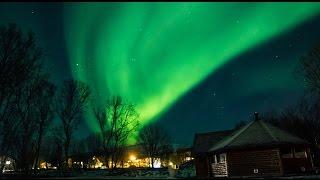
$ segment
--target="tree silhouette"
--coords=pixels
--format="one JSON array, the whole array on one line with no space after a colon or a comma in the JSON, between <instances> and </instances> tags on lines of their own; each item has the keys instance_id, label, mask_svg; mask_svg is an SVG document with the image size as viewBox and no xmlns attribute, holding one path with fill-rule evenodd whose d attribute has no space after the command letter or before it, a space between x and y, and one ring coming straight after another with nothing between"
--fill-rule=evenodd
<instances>
[{"instance_id":1,"label":"tree silhouette","mask_svg":"<svg viewBox=\"0 0 320 180\"><path fill-rule=\"evenodd\" d=\"M140 130L138 137L138 142L142 147L145 153L150 157L151 163L151 167L154 168L154 163L156 158L160 158L163 154L166 154L169 149L170 143L171 141L169 136L167 132L159 125L155 123L147 125Z\"/></svg>"},{"instance_id":2,"label":"tree silhouette","mask_svg":"<svg viewBox=\"0 0 320 180\"><path fill-rule=\"evenodd\" d=\"M34 143L34 137L36 133L34 130L35 120L38 114L35 110L37 105L36 100L38 98L34 91L35 91L41 80L46 80L47 78L42 71L43 65L43 54L41 48L38 47L35 41L34 34L31 32L24 34L15 24L10 24L7 26L0 26L0 85L1 83L0 93L0 153L6 157L1 159L1 164L3 165L7 155L15 157L19 169L27 173L32 166L34 155L34 151L33 147ZM2 165L0 172L2 172L3 167Z\"/></svg>"},{"instance_id":3,"label":"tree silhouette","mask_svg":"<svg viewBox=\"0 0 320 180\"><path fill-rule=\"evenodd\" d=\"M139 124L138 119L139 115L136 110L134 104L129 103L122 100L121 96L115 96L108 100L105 105L100 108L98 107L94 108L93 110L100 129L100 133L102 138L103 144L103 149L105 153L105 160L106 166L109 166L109 158L111 156L112 168L116 168L118 163L122 156L124 151L124 147L127 142L129 137L136 131Z\"/></svg>"},{"instance_id":4,"label":"tree silhouette","mask_svg":"<svg viewBox=\"0 0 320 180\"><path fill-rule=\"evenodd\" d=\"M300 74L307 86L311 92L317 94L315 95L320 95L320 45L316 46L309 52L309 53L304 56L300 58L299 63L298 69L298 74Z\"/></svg>"},{"instance_id":5,"label":"tree silhouette","mask_svg":"<svg viewBox=\"0 0 320 180\"><path fill-rule=\"evenodd\" d=\"M52 101L53 103L56 88L53 84L45 79L42 79L39 83L34 92L37 96L36 101L37 106L35 107L37 112L36 123L36 132L37 130L36 145L35 156L34 169L38 169L36 168L39 167L39 156L41 149L41 144L44 136L49 126L53 119L54 115L54 111Z\"/></svg>"},{"instance_id":6,"label":"tree silhouette","mask_svg":"<svg viewBox=\"0 0 320 180\"><path fill-rule=\"evenodd\" d=\"M80 122L81 115L85 109L90 93L89 86L82 82L73 80L64 81L56 100L55 108L60 120L61 120L62 127L64 134L63 142L65 157L65 163L69 162L68 161L70 144L72 139L73 134Z\"/></svg>"}]
</instances>

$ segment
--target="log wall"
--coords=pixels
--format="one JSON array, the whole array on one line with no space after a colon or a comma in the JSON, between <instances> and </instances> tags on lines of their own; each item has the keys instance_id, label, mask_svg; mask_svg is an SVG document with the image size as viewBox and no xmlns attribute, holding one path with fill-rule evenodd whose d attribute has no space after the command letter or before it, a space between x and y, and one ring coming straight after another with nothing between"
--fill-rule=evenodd
<instances>
[{"instance_id":1,"label":"log wall","mask_svg":"<svg viewBox=\"0 0 320 180\"><path fill-rule=\"evenodd\" d=\"M227 176L227 166L226 162L222 162L224 163L212 163L211 165L212 169L212 173L214 177L218 177Z\"/></svg>"},{"instance_id":2,"label":"log wall","mask_svg":"<svg viewBox=\"0 0 320 180\"><path fill-rule=\"evenodd\" d=\"M279 154L279 150L275 149L272 149L268 150L260 150L248 151L232 152L228 152L227 154L228 176L278 176L282 175L281 162L280 156Z\"/></svg>"},{"instance_id":3,"label":"log wall","mask_svg":"<svg viewBox=\"0 0 320 180\"><path fill-rule=\"evenodd\" d=\"M208 157L204 155L197 155L196 157L195 155L195 160L196 176L199 177L209 177L210 175L210 173L208 167Z\"/></svg>"}]
</instances>

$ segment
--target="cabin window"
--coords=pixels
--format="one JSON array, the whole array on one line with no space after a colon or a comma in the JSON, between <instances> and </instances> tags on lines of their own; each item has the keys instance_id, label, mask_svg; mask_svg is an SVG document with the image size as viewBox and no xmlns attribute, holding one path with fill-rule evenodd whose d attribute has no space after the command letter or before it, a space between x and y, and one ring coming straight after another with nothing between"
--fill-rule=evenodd
<instances>
[{"instance_id":1,"label":"cabin window","mask_svg":"<svg viewBox=\"0 0 320 180\"><path fill-rule=\"evenodd\" d=\"M214 163L219 163L220 159L219 155L214 155Z\"/></svg>"},{"instance_id":2,"label":"cabin window","mask_svg":"<svg viewBox=\"0 0 320 180\"><path fill-rule=\"evenodd\" d=\"M282 158L293 158L293 152L291 148L285 148L281 150L282 156Z\"/></svg>"},{"instance_id":3,"label":"cabin window","mask_svg":"<svg viewBox=\"0 0 320 180\"><path fill-rule=\"evenodd\" d=\"M295 149L294 153L294 157L297 158L306 158L307 157L306 153L305 148L295 148L294 151Z\"/></svg>"},{"instance_id":4,"label":"cabin window","mask_svg":"<svg viewBox=\"0 0 320 180\"><path fill-rule=\"evenodd\" d=\"M226 161L226 154L220 154L220 161L218 162L223 163Z\"/></svg>"},{"instance_id":5,"label":"cabin window","mask_svg":"<svg viewBox=\"0 0 320 180\"><path fill-rule=\"evenodd\" d=\"M217 154L219 155L214 155L213 160L214 163L224 163L226 160L226 154Z\"/></svg>"}]
</instances>

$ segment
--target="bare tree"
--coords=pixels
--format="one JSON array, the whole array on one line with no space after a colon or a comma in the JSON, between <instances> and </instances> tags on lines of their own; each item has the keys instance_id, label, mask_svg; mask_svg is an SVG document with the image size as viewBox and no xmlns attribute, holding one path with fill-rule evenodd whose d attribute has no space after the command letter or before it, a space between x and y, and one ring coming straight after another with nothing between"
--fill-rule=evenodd
<instances>
[{"instance_id":1,"label":"bare tree","mask_svg":"<svg viewBox=\"0 0 320 180\"><path fill-rule=\"evenodd\" d=\"M145 153L150 157L151 161L151 167L154 168L154 163L156 158L159 158L168 151L168 147L170 147L171 142L170 137L163 127L155 123L147 125L140 130L138 138L138 142L142 147Z\"/></svg>"},{"instance_id":2,"label":"bare tree","mask_svg":"<svg viewBox=\"0 0 320 180\"><path fill-rule=\"evenodd\" d=\"M52 100L54 93L54 85L48 81L46 76L40 72L40 68L38 72L34 74L37 75L31 80L27 84L24 88L21 88L21 92L15 95L16 99L14 107L15 109L15 118L18 123L16 133L16 138L12 140L14 140L17 153L18 167L26 173L28 173L32 166L37 169L40 150L43 137L45 134L47 129L53 118Z\"/></svg>"},{"instance_id":3,"label":"bare tree","mask_svg":"<svg viewBox=\"0 0 320 180\"><path fill-rule=\"evenodd\" d=\"M43 160L47 163L48 162L53 166L57 167L57 169L61 169L63 160L63 143L62 139L63 133L60 127L53 122L52 125L47 128L47 133L45 133L43 138L44 140L41 144L40 152L40 156L42 160Z\"/></svg>"},{"instance_id":4,"label":"bare tree","mask_svg":"<svg viewBox=\"0 0 320 180\"><path fill-rule=\"evenodd\" d=\"M303 114L300 113L299 119L303 119L304 120L301 127L296 130L301 134L314 145L314 153L317 154L318 158L320 157L320 114L319 110L320 106L320 46L318 43L310 52L301 58L300 57L299 65L297 69L299 74L303 79L307 86L310 93L306 95L310 96L308 100L303 106L299 106ZM314 163L320 164L320 161Z\"/></svg>"},{"instance_id":5,"label":"bare tree","mask_svg":"<svg viewBox=\"0 0 320 180\"><path fill-rule=\"evenodd\" d=\"M320 93L320 46L315 46L309 53L301 58L300 59L298 68L298 72L304 80L306 84L309 88L311 92L316 94L319 95Z\"/></svg>"},{"instance_id":6,"label":"bare tree","mask_svg":"<svg viewBox=\"0 0 320 180\"><path fill-rule=\"evenodd\" d=\"M39 60L42 56L42 51L35 43L34 35L31 31L25 36L18 27L14 24L10 24L7 26L1 26L0 29L0 82L1 86L0 91L0 107L1 112L0 121L2 120L11 101L15 92L14 90L19 89L19 87L26 83L26 82L32 75L33 71L39 64Z\"/></svg>"},{"instance_id":7,"label":"bare tree","mask_svg":"<svg viewBox=\"0 0 320 180\"><path fill-rule=\"evenodd\" d=\"M282 129L284 129L293 134L301 138L306 140L311 143L314 152L319 152L320 148L320 120L319 122L320 115L319 111L320 103L319 99L314 99L312 95L312 97L305 97L300 100L295 106L291 106L279 113L271 115L265 117L266 120Z\"/></svg>"},{"instance_id":8,"label":"bare tree","mask_svg":"<svg viewBox=\"0 0 320 180\"><path fill-rule=\"evenodd\" d=\"M69 80L64 82L59 94L58 95L56 103L56 111L61 121L64 134L63 143L64 144L65 162L66 164L68 161L69 153L69 149L73 134L78 125L79 125L82 112L85 110L86 104L90 94L90 90L88 85L87 85L82 82L73 80Z\"/></svg>"},{"instance_id":9,"label":"bare tree","mask_svg":"<svg viewBox=\"0 0 320 180\"><path fill-rule=\"evenodd\" d=\"M37 106L35 107L37 112L37 116L35 117L37 130L36 131L37 135L36 139L35 160L34 165L34 169L38 169L36 168L39 167L39 156L41 148L41 144L44 136L49 126L53 119L54 115L54 111L52 102L53 102L56 87L46 79L42 79L39 83L34 92L37 96L36 100Z\"/></svg>"},{"instance_id":10,"label":"bare tree","mask_svg":"<svg viewBox=\"0 0 320 180\"><path fill-rule=\"evenodd\" d=\"M100 128L100 131L103 143L103 148L105 155L105 162L108 167L109 165L109 159L111 156L112 168L116 168L118 163L122 156L124 151L124 147L127 143L129 137L136 131L139 124L138 119L139 115L136 110L134 104L129 103L122 100L121 96L115 96L108 100L105 105L100 108L94 108L93 111Z\"/></svg>"},{"instance_id":11,"label":"bare tree","mask_svg":"<svg viewBox=\"0 0 320 180\"><path fill-rule=\"evenodd\" d=\"M106 111L107 113L107 123L109 124L111 137L110 144L111 160L114 168L116 167L118 162L123 154L124 150L124 146L128 143L129 136L133 134L137 129L139 125L138 119L139 115L135 109L135 105L124 101L122 99L120 96L117 96L107 101Z\"/></svg>"},{"instance_id":12,"label":"bare tree","mask_svg":"<svg viewBox=\"0 0 320 180\"><path fill-rule=\"evenodd\" d=\"M6 156L16 143L14 140L16 138L22 124L20 121L22 116L21 110L21 106L28 107L21 102L30 102L29 105L31 105L31 96L27 96L30 100L26 101L27 98L21 97L22 93L26 94L24 90L31 87L29 84L31 84L41 65L40 60L42 57L42 50L35 44L34 35L31 31L26 35L21 32L14 23L7 26L0 26L0 85L1 83L0 93L0 153ZM0 172L2 172L3 167L1 167ZM10 156L13 156L12 151ZM29 112L28 110L23 112ZM26 117L26 114L22 115ZM3 158L4 161L7 158ZM1 164L5 164L2 161Z\"/></svg>"},{"instance_id":13,"label":"bare tree","mask_svg":"<svg viewBox=\"0 0 320 180\"><path fill-rule=\"evenodd\" d=\"M106 107L104 106L100 107L96 106L98 107L93 107L93 111L94 115L95 118L98 123L100 130L100 135L102 142L102 147L104 154L105 165L109 168L109 156L110 152L109 151L110 141L113 134L110 127L109 128L110 123L107 123L108 119L107 118L107 114Z\"/></svg>"},{"instance_id":14,"label":"bare tree","mask_svg":"<svg viewBox=\"0 0 320 180\"><path fill-rule=\"evenodd\" d=\"M39 69L35 69L34 76L26 83L24 87L20 88L19 93L15 94L15 111L16 121L19 123L17 131L18 135L15 141L16 148L18 151L18 164L21 169L26 173L28 173L33 163L38 150L37 143L37 132L42 136L43 132L37 131L38 122L45 126L44 122L40 122L41 121L45 121L49 117L44 117L44 113L38 110L44 107L38 103L43 100L45 87L44 89L43 83L47 81L46 80L41 71L40 66ZM40 121L38 119L42 119ZM39 140L41 141L41 137ZM33 152L37 152L36 154Z\"/></svg>"},{"instance_id":15,"label":"bare tree","mask_svg":"<svg viewBox=\"0 0 320 180\"><path fill-rule=\"evenodd\" d=\"M84 147L85 147L87 152L92 152L94 153L101 152L103 149L102 141L103 143L100 133L93 133L89 134L83 141L84 141Z\"/></svg>"},{"instance_id":16,"label":"bare tree","mask_svg":"<svg viewBox=\"0 0 320 180\"><path fill-rule=\"evenodd\" d=\"M20 31L15 29L15 26L11 26L11 33L16 39L15 43L10 42L16 47L4 46L9 49L12 48L11 53L18 53L11 56L7 54L7 49L4 50L4 58L5 56L4 64L10 64L8 62L17 60L18 61L24 61L19 64L11 64L15 67L7 68L3 67L9 74L11 68L17 68L16 73L22 73L24 77L17 76L17 79L13 79L13 81L21 81L16 83L12 82L10 93L3 90L2 93L5 103L10 103L10 106L2 104L2 116L1 121L5 126L7 125L11 126L11 129L3 129L6 135L12 134L10 139L13 143L2 144L5 146L12 144L12 152L15 152L15 157L17 161L18 168L27 174L31 168L32 163L34 159L35 134L36 118L38 114L35 110L38 105L35 100L40 97L35 92L40 83L41 80L45 79L44 73L42 71L42 51L36 47L33 34L31 32L24 40ZM6 81L9 79L3 78L2 80L6 87L11 85ZM23 70L18 71L21 68L26 68ZM15 49L21 49L18 51ZM16 59L10 59L12 58L18 58Z\"/></svg>"}]
</instances>

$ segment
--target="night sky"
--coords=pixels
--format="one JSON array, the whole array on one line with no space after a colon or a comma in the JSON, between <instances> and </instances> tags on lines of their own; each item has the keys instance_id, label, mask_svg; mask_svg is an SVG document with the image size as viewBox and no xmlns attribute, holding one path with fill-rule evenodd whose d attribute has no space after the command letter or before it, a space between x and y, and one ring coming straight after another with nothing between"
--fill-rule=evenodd
<instances>
[{"instance_id":1,"label":"night sky","mask_svg":"<svg viewBox=\"0 0 320 180\"><path fill-rule=\"evenodd\" d=\"M170 133L175 143L184 144L192 144L194 133L230 129L241 120L250 121L253 112L257 111L263 113L274 110L278 111L297 102L304 92L303 79L298 79L294 72L297 66L298 59L320 40L320 3L84 3L0 3L0 24L15 23L25 30L35 31L38 42L45 50L47 57L47 66L54 82L60 84L64 79L73 78L88 82L96 96L94 102L101 103L112 95L120 95L137 105L142 126L154 121L161 123ZM83 117L84 121L78 131L79 137L85 137L89 132L98 131L97 126L89 110Z\"/></svg>"}]
</instances>

